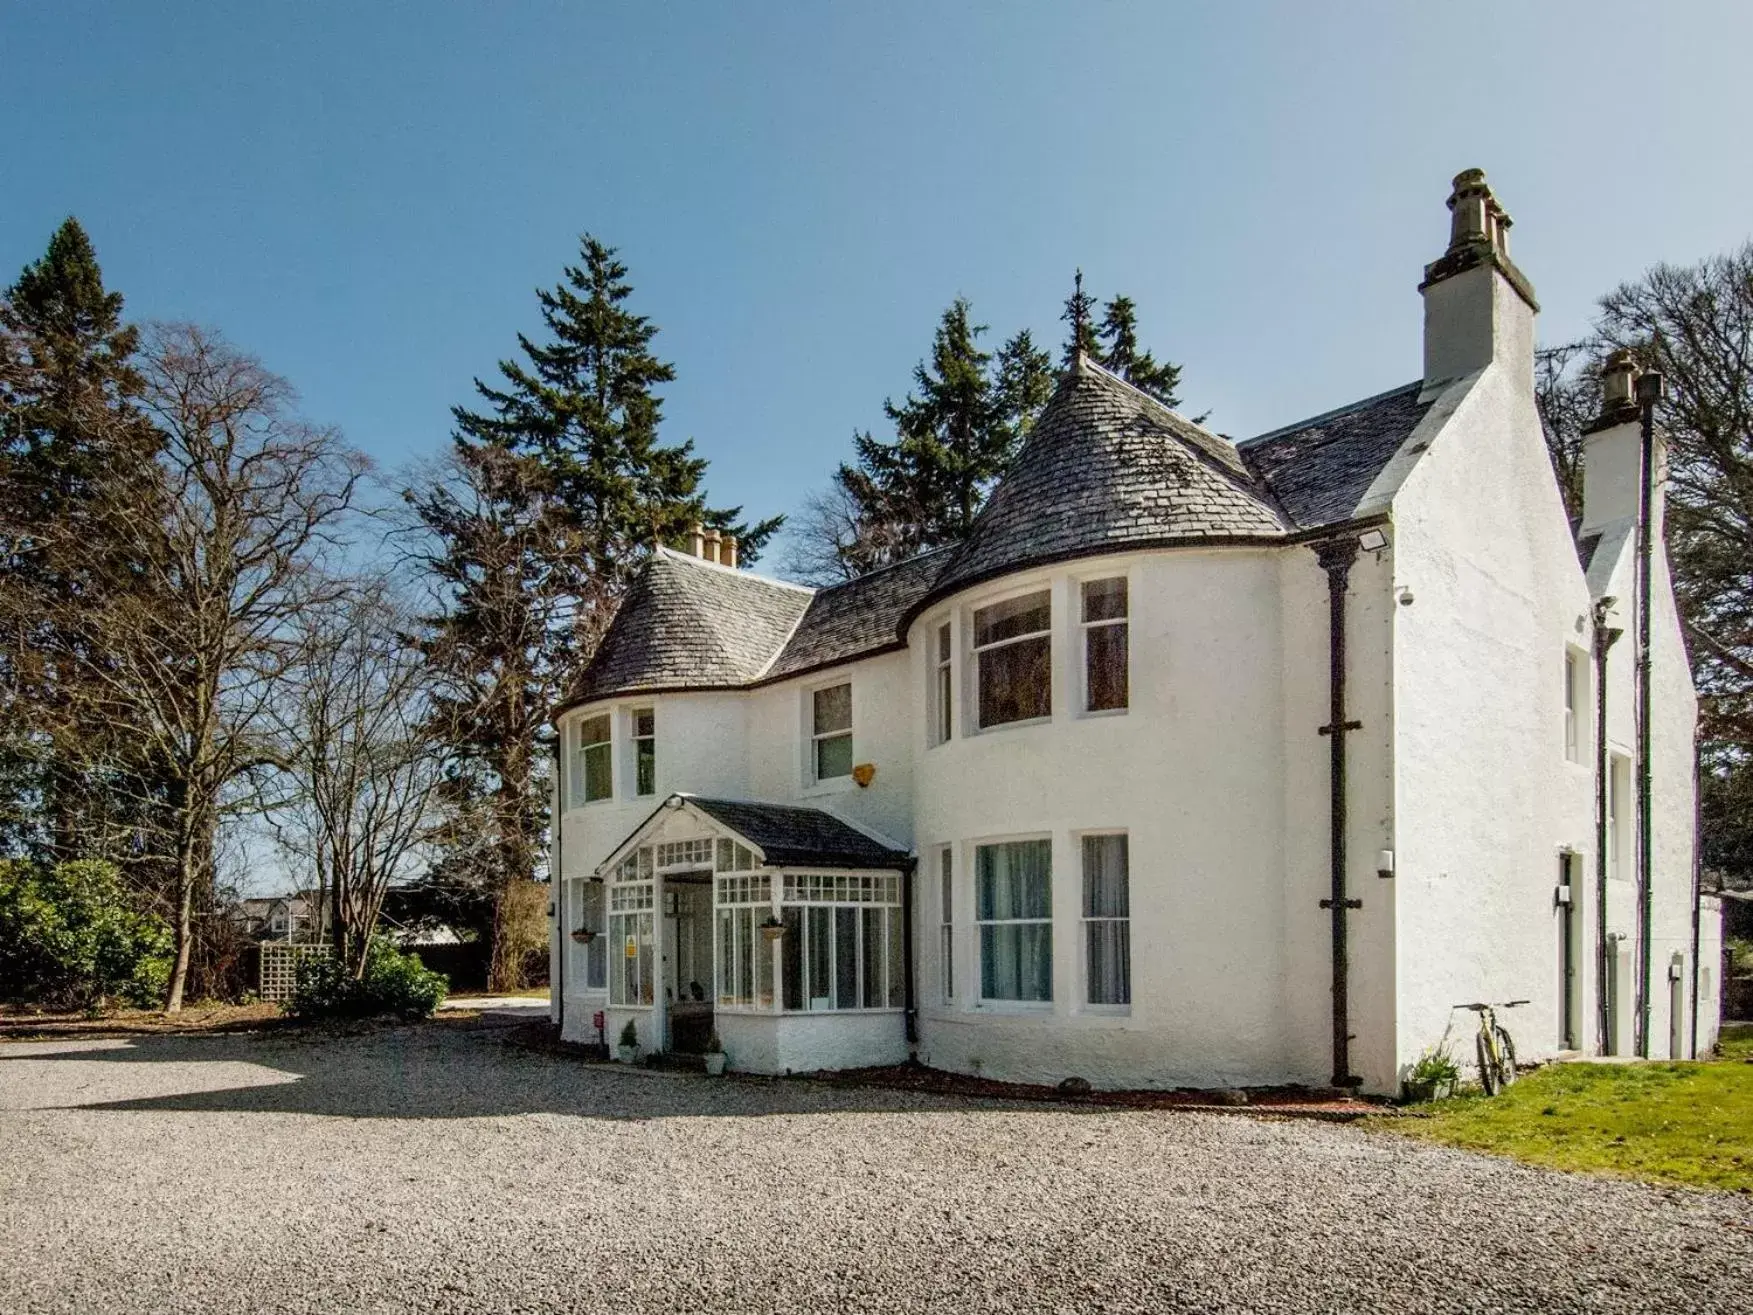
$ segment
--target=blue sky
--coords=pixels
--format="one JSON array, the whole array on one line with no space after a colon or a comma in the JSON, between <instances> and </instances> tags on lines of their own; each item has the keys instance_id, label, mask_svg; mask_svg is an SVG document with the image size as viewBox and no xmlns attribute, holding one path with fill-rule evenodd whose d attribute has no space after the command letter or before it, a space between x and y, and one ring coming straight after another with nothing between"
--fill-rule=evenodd
<instances>
[{"instance_id":1,"label":"blue sky","mask_svg":"<svg viewBox=\"0 0 1753 1315\"><path fill-rule=\"evenodd\" d=\"M333 423L391 469L441 450L451 406L537 323L533 289L555 282L585 229L619 246L679 380L667 391L666 430L710 457L712 496L759 514L790 510L847 455L853 428L880 425L882 398L902 392L943 306L961 293L998 337L1026 324L1057 347L1059 308L1078 264L1096 293L1127 292L1139 302L1145 345L1183 365L1185 404L1239 438L1408 380L1419 371L1419 268L1443 247L1448 178L1482 165L1516 221L1515 254L1542 297L1544 340L1578 333L1599 293L1659 260L1690 261L1753 236L1753 181L1742 134L1753 115L1753 7L1745 4L1331 4L535 4L23 5L0 6L0 280L37 255L64 214L79 215L132 315L215 325L295 383L312 418Z\"/></svg>"}]
</instances>

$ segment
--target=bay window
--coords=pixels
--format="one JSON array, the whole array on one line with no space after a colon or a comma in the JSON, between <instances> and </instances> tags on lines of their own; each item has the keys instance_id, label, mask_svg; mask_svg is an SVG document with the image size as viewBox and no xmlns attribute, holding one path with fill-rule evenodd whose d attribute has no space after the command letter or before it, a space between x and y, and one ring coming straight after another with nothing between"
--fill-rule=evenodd
<instances>
[{"instance_id":1,"label":"bay window","mask_svg":"<svg viewBox=\"0 0 1753 1315\"><path fill-rule=\"evenodd\" d=\"M1090 712L1124 710L1129 704L1128 581L1122 577L1083 582L1081 589L1081 626L1083 637L1085 710Z\"/></svg>"},{"instance_id":2,"label":"bay window","mask_svg":"<svg viewBox=\"0 0 1753 1315\"><path fill-rule=\"evenodd\" d=\"M1083 911L1088 1004L1096 1006L1130 1006L1129 849L1127 834L1085 835L1082 840Z\"/></svg>"},{"instance_id":3,"label":"bay window","mask_svg":"<svg viewBox=\"0 0 1753 1315\"><path fill-rule=\"evenodd\" d=\"M771 916L771 876L759 875L717 877L717 940L718 1005L771 1009L773 1003L773 943L759 930L762 923ZM721 849L731 842L720 840Z\"/></svg>"},{"instance_id":4,"label":"bay window","mask_svg":"<svg viewBox=\"0 0 1753 1315\"><path fill-rule=\"evenodd\" d=\"M1051 716L1051 607L1049 591L1044 590L977 609L973 614L973 652L977 693L977 724L980 729Z\"/></svg>"},{"instance_id":5,"label":"bay window","mask_svg":"<svg viewBox=\"0 0 1753 1315\"><path fill-rule=\"evenodd\" d=\"M610 975L610 1001L616 1005L650 1006L655 1002L655 898L654 881L647 880L611 885L609 893L609 937L615 956ZM648 865L651 851L641 850Z\"/></svg>"},{"instance_id":6,"label":"bay window","mask_svg":"<svg viewBox=\"0 0 1753 1315\"><path fill-rule=\"evenodd\" d=\"M782 896L781 1004L786 1011L806 1011L901 1008L904 1002L905 964L898 877L891 874L805 873L784 876Z\"/></svg>"},{"instance_id":7,"label":"bay window","mask_svg":"<svg viewBox=\"0 0 1753 1315\"><path fill-rule=\"evenodd\" d=\"M991 1001L1047 1002L1052 1001L1051 841L1039 839L981 845L976 848L975 888L981 964L981 999Z\"/></svg>"},{"instance_id":8,"label":"bay window","mask_svg":"<svg viewBox=\"0 0 1753 1315\"><path fill-rule=\"evenodd\" d=\"M811 756L813 779L818 782L851 776L853 763L852 714L851 684L844 683L814 691L811 698L812 710L812 735Z\"/></svg>"}]
</instances>

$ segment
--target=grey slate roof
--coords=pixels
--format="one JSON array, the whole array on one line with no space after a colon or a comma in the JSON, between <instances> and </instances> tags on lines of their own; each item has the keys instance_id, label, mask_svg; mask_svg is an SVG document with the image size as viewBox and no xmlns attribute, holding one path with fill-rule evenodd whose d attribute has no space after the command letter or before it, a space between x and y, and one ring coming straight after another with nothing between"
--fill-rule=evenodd
<instances>
[{"instance_id":1,"label":"grey slate roof","mask_svg":"<svg viewBox=\"0 0 1753 1315\"><path fill-rule=\"evenodd\" d=\"M1238 450L1250 473L1268 489L1299 531L1313 529L1350 519L1377 477L1427 413L1430 403L1417 401L1423 383L1416 382L1243 442Z\"/></svg>"},{"instance_id":2,"label":"grey slate roof","mask_svg":"<svg viewBox=\"0 0 1753 1315\"><path fill-rule=\"evenodd\" d=\"M949 559L949 549L926 554L816 593L801 623L768 675L773 678L792 675L901 645L898 620L928 590Z\"/></svg>"},{"instance_id":3,"label":"grey slate roof","mask_svg":"<svg viewBox=\"0 0 1753 1315\"><path fill-rule=\"evenodd\" d=\"M814 670L901 646L903 626L930 601L982 580L1060 560L1167 543L1273 541L1347 521L1428 411L1417 382L1248 440L1239 447L1194 424L1099 366L1085 362L1063 379L1010 470L989 498L966 542L816 593L660 548L627 596L596 655L565 706L623 693L688 688L736 688Z\"/></svg>"},{"instance_id":4,"label":"grey slate roof","mask_svg":"<svg viewBox=\"0 0 1753 1315\"><path fill-rule=\"evenodd\" d=\"M665 689L738 686L762 676L808 608L813 591L709 563L661 547L655 552L622 603L601 645L572 692L571 702L582 702L616 693Z\"/></svg>"},{"instance_id":5,"label":"grey slate roof","mask_svg":"<svg viewBox=\"0 0 1753 1315\"><path fill-rule=\"evenodd\" d=\"M911 864L906 852L888 848L830 814L810 807L683 796L687 801L758 847L769 865L847 869L904 869Z\"/></svg>"},{"instance_id":6,"label":"grey slate roof","mask_svg":"<svg viewBox=\"0 0 1753 1315\"><path fill-rule=\"evenodd\" d=\"M1099 366L1087 362L1064 377L1008 473L993 492L971 530L929 593L937 598L972 583L1030 565L1163 542L1242 539L1275 540L1285 536L1287 525L1228 441L1197 426Z\"/></svg>"}]
</instances>

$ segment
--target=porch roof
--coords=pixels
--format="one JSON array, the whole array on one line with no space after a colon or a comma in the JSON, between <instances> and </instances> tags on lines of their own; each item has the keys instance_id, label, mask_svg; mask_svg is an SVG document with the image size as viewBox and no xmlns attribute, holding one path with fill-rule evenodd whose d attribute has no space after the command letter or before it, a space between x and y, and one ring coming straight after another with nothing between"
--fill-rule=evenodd
<instances>
[{"instance_id":1,"label":"porch roof","mask_svg":"<svg viewBox=\"0 0 1753 1315\"><path fill-rule=\"evenodd\" d=\"M681 798L758 849L768 866L855 869L907 870L911 861L906 853L886 846L825 811L812 807L719 799L685 795Z\"/></svg>"}]
</instances>

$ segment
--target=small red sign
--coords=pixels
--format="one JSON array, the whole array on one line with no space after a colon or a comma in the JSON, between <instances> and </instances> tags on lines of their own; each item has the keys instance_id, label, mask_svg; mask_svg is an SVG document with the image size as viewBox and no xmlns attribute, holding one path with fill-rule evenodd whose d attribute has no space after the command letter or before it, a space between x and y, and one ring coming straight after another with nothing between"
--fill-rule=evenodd
<instances>
[{"instance_id":1,"label":"small red sign","mask_svg":"<svg viewBox=\"0 0 1753 1315\"><path fill-rule=\"evenodd\" d=\"M605 1022L603 1011L596 1011L593 1016L593 1027L600 1031L604 1028Z\"/></svg>"}]
</instances>

